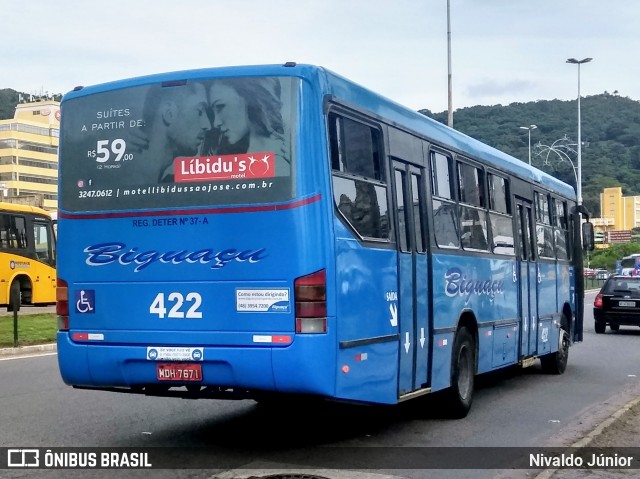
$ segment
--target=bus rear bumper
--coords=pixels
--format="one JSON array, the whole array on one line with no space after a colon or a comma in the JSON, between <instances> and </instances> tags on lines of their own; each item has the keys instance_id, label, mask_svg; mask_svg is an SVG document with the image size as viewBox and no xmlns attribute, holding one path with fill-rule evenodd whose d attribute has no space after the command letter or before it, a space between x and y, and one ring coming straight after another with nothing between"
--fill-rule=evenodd
<instances>
[{"instance_id":1,"label":"bus rear bumper","mask_svg":"<svg viewBox=\"0 0 640 479\"><path fill-rule=\"evenodd\" d=\"M127 392L141 392L152 395L193 397L193 394L165 394L169 388L187 387L191 392L201 387L203 393L198 397L221 397L225 396L252 397L253 392L281 392L330 396L334 394L334 377L318 369L319 363L305 364L295 360L301 353L296 351L308 338L299 338L286 348L256 347L203 347L202 361L168 361L148 359L148 347L139 345L88 344L73 341L68 332L59 332L57 337L59 369L64 383L77 387ZM163 381L158 379L158 364L181 363L201 364L202 381ZM321 342L316 341L316 347L322 349ZM290 368L282 367L289 362ZM324 366L333 371L331 365ZM274 373L274 362L277 366Z\"/></svg>"}]
</instances>

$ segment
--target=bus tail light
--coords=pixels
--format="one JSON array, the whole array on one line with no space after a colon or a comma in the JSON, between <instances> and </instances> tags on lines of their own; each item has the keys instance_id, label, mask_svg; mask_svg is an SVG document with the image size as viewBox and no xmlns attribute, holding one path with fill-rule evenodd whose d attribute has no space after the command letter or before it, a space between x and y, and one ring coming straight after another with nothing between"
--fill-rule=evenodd
<instances>
[{"instance_id":1,"label":"bus tail light","mask_svg":"<svg viewBox=\"0 0 640 479\"><path fill-rule=\"evenodd\" d=\"M58 330L65 331L69 329L69 311L68 290L68 286L67 282L59 278L58 277L56 292L56 313L58 317Z\"/></svg>"},{"instance_id":2,"label":"bus tail light","mask_svg":"<svg viewBox=\"0 0 640 479\"><path fill-rule=\"evenodd\" d=\"M312 274L298 278L294 282L294 289L296 328L296 333L325 333L327 329L326 286L326 271L322 270Z\"/></svg>"},{"instance_id":3,"label":"bus tail light","mask_svg":"<svg viewBox=\"0 0 640 479\"><path fill-rule=\"evenodd\" d=\"M602 308L603 304L603 297L602 293L598 293L594 301L594 307L598 308Z\"/></svg>"}]
</instances>

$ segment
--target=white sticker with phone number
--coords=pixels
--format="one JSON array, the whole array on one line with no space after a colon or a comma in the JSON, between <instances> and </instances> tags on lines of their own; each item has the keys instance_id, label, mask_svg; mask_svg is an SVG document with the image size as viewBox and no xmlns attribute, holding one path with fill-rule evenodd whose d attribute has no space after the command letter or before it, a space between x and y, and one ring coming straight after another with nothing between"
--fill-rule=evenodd
<instances>
[{"instance_id":1,"label":"white sticker with phone number","mask_svg":"<svg viewBox=\"0 0 640 479\"><path fill-rule=\"evenodd\" d=\"M289 296L289 288L281 289L236 289L236 310L239 312L274 312L287 313L291 311Z\"/></svg>"},{"instance_id":2,"label":"white sticker with phone number","mask_svg":"<svg viewBox=\"0 0 640 479\"><path fill-rule=\"evenodd\" d=\"M147 348L147 360L154 361L203 361L204 353L204 348L174 347L163 347L151 346Z\"/></svg>"}]
</instances>

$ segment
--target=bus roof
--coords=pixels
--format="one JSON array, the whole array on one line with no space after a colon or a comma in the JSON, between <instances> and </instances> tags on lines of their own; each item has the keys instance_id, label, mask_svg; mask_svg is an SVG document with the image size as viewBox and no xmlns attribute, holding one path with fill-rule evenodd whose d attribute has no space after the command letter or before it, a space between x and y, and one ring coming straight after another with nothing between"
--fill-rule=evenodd
<instances>
[{"instance_id":1,"label":"bus roof","mask_svg":"<svg viewBox=\"0 0 640 479\"><path fill-rule=\"evenodd\" d=\"M87 87L78 87L64 96L63 103L76 98L98 93L161 82L166 82L205 79L213 77L256 76L294 76L306 79L313 83L319 83L324 93L373 113L399 127L421 135L440 145L479 160L493 167L538 184L552 191L572 199L576 198L575 190L569 185L538 169L516 158L426 116L401 105L345 78L323 67L305 64L288 63L283 65L238 66L210 68L162 73L115 81Z\"/></svg>"},{"instance_id":2,"label":"bus roof","mask_svg":"<svg viewBox=\"0 0 640 479\"><path fill-rule=\"evenodd\" d=\"M27 205L16 203L4 202L0 202L0 211L9 212L31 213L46 216L51 218L51 213L41 208L35 206Z\"/></svg>"},{"instance_id":3,"label":"bus roof","mask_svg":"<svg viewBox=\"0 0 640 479\"><path fill-rule=\"evenodd\" d=\"M336 97L350 100L355 104L362 105L382 117L393 120L400 126L421 134L437 143L467 156L481 160L493 167L539 184L551 190L567 197L575 199L575 190L569 185L546 173L520 160L420 113L409 109L395 102L359 86L329 70L325 70L329 88Z\"/></svg>"}]
</instances>

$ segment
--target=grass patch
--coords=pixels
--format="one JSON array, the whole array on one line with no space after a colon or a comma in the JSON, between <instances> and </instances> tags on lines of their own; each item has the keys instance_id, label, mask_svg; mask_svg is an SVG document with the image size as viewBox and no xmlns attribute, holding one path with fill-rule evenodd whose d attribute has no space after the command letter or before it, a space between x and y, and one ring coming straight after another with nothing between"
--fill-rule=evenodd
<instances>
[{"instance_id":1,"label":"grass patch","mask_svg":"<svg viewBox=\"0 0 640 479\"><path fill-rule=\"evenodd\" d=\"M21 315L18 312L18 345L21 346L53 342L56 340L57 326L56 314L43 314ZM0 316L0 347L14 347L13 312L8 315L4 316Z\"/></svg>"}]
</instances>

